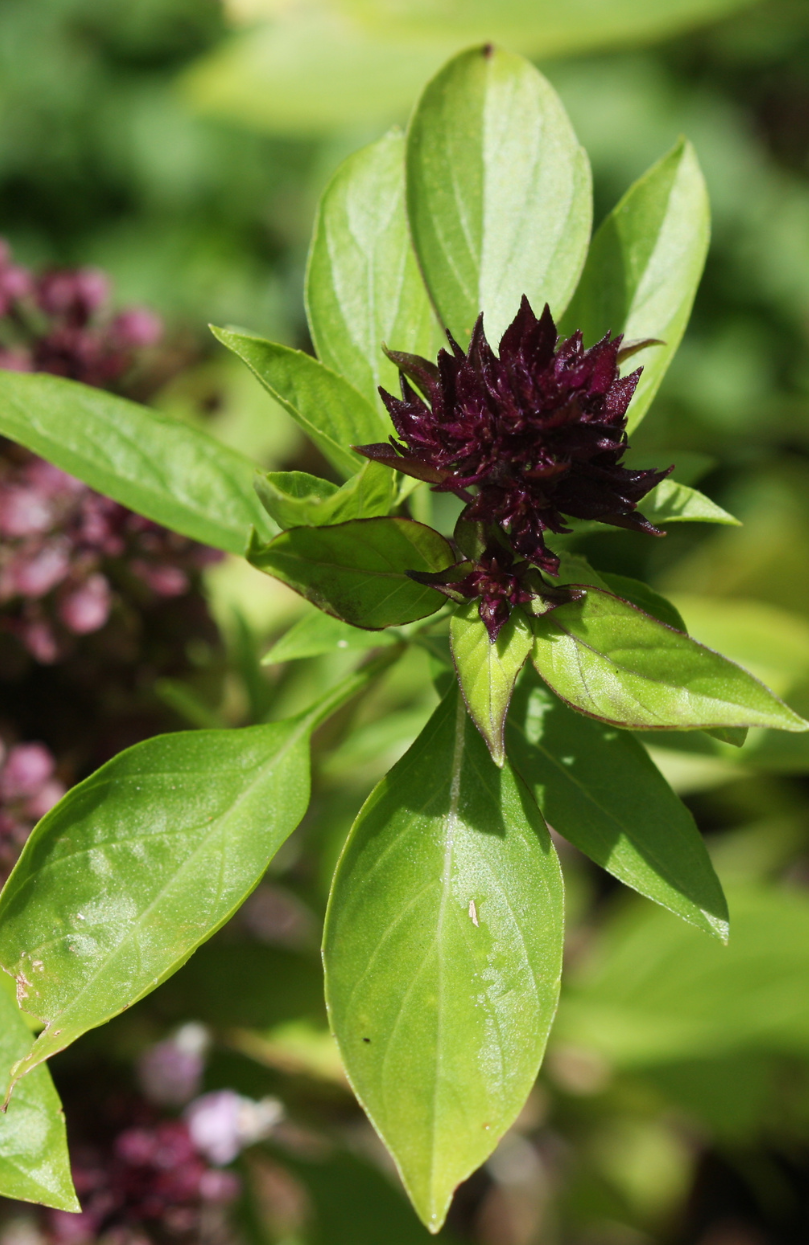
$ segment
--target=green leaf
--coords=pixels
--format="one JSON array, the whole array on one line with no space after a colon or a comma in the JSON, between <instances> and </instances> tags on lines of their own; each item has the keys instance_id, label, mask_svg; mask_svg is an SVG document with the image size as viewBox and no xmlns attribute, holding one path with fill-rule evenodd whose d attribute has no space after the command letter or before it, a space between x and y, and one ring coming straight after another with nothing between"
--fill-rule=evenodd
<instances>
[{"instance_id":1,"label":"green leaf","mask_svg":"<svg viewBox=\"0 0 809 1245\"><path fill-rule=\"evenodd\" d=\"M65 1131L65 1123L60 1101L47 1068L38 1068L18 1090L5 1113L0 1116L0 1193L3 1197L38 1203L66 1211L79 1211L80 1207L72 1183ZM14 1000L12 982L7 978L0 987L0 1067L5 1070L0 1086L4 1096L9 1089L11 1066L26 1054L31 1045L31 1033Z\"/></svg>"},{"instance_id":2,"label":"green leaf","mask_svg":"<svg viewBox=\"0 0 809 1245\"><path fill-rule=\"evenodd\" d=\"M509 759L532 790L546 819L555 830L619 880L703 930L727 942L728 914L722 889L692 815L670 787L632 733L587 718L568 709L541 684L533 672L526 672L514 695L507 733Z\"/></svg>"},{"instance_id":3,"label":"green leaf","mask_svg":"<svg viewBox=\"0 0 809 1245\"><path fill-rule=\"evenodd\" d=\"M505 761L504 738L505 720L516 679L532 647L533 635L527 619L521 611L514 609L493 645L479 615L477 601L460 607L451 617L450 634L452 654L464 700L471 717L483 737L496 764L501 767Z\"/></svg>"},{"instance_id":4,"label":"green leaf","mask_svg":"<svg viewBox=\"0 0 809 1245\"><path fill-rule=\"evenodd\" d=\"M392 349L434 358L445 342L426 292L412 248L404 205L404 136L392 133L352 155L341 165L324 192L317 215L307 269L306 300L312 338L321 362L350 381L372 405L382 407L377 391L379 384L398 395L398 371L382 352L382 343Z\"/></svg>"},{"instance_id":5,"label":"green leaf","mask_svg":"<svg viewBox=\"0 0 809 1245\"><path fill-rule=\"evenodd\" d=\"M251 482L256 464L206 434L155 411L106 392L51 375L0 371L0 433L28 448L123 505L190 538L233 553L243 554L252 524L268 536L274 531L256 499Z\"/></svg>"},{"instance_id":6,"label":"green leaf","mask_svg":"<svg viewBox=\"0 0 809 1245\"><path fill-rule=\"evenodd\" d=\"M597 951L568 984L553 1037L596 1052L621 1068L640 1067L690 1059L722 1058L737 1051L767 1051L806 1058L809 1053L809 994L805 985L809 971L809 903L803 892L774 885L728 891L733 935L727 948L706 940L695 931L660 910L633 904L608 924Z\"/></svg>"},{"instance_id":7,"label":"green leaf","mask_svg":"<svg viewBox=\"0 0 809 1245\"><path fill-rule=\"evenodd\" d=\"M706 257L710 230L709 204L704 180L692 145L681 139L675 147L634 184L604 221L594 237L581 281L563 322L563 333L581 329L587 346L598 340L608 331L625 334L628 339L657 338L666 344L645 348L629 361L628 371L642 365L643 373L628 412L628 428L630 432L638 425L654 397L685 330Z\"/></svg>"},{"instance_id":8,"label":"green leaf","mask_svg":"<svg viewBox=\"0 0 809 1245\"><path fill-rule=\"evenodd\" d=\"M20 1007L46 1027L14 1069L12 1083L91 1028L100 1025L154 989L231 916L259 882L271 858L302 818L309 801L309 740L312 730L381 668L380 662L349 677L309 710L288 720L236 730L180 732L147 740L124 751L70 791L37 825L0 897L0 966L16 980Z\"/></svg>"},{"instance_id":9,"label":"green leaf","mask_svg":"<svg viewBox=\"0 0 809 1245\"><path fill-rule=\"evenodd\" d=\"M350 445L374 442L390 434L390 425L353 386L314 358L300 351L250 335L212 326L212 332L221 342L242 359L276 401L287 410L340 474L347 478L356 475L364 460L350 449Z\"/></svg>"},{"instance_id":10,"label":"green leaf","mask_svg":"<svg viewBox=\"0 0 809 1245\"><path fill-rule=\"evenodd\" d=\"M657 525L669 524L673 522L706 522L740 526L739 521L697 490L668 477L657 485L640 504L639 509L650 521Z\"/></svg>"},{"instance_id":11,"label":"green leaf","mask_svg":"<svg viewBox=\"0 0 809 1245\"><path fill-rule=\"evenodd\" d=\"M419 37L423 41L440 38L462 41L492 40L536 57L576 54L598 48L656 41L693 26L697 27L748 5L751 0L671 0L650 4L640 0L566 0L562 5L556 0L406 0L340 0L338 8L365 18L370 28L402 39Z\"/></svg>"},{"instance_id":12,"label":"green leaf","mask_svg":"<svg viewBox=\"0 0 809 1245\"><path fill-rule=\"evenodd\" d=\"M673 604L646 584L630 577L600 571L599 577L606 588L617 596L624 599L668 626L686 632L687 628L681 615Z\"/></svg>"},{"instance_id":13,"label":"green leaf","mask_svg":"<svg viewBox=\"0 0 809 1245\"><path fill-rule=\"evenodd\" d=\"M532 621L535 639L532 659L540 675L565 702L584 713L613 724L638 729L710 729L729 726L765 726L792 731L809 730L809 725L745 670L682 633L663 624L636 607L596 588L588 588L585 597Z\"/></svg>"},{"instance_id":14,"label":"green leaf","mask_svg":"<svg viewBox=\"0 0 809 1245\"><path fill-rule=\"evenodd\" d=\"M387 466L370 460L361 470L341 487L304 472L270 472L256 477L255 486L260 499L268 513L282 529L301 526L322 526L339 523L351 519L387 515L395 500L395 475Z\"/></svg>"},{"instance_id":15,"label":"green leaf","mask_svg":"<svg viewBox=\"0 0 809 1245\"><path fill-rule=\"evenodd\" d=\"M443 322L464 347L478 314L483 310L488 338L495 344L515 315L525 293L539 315L546 300L557 315L563 311L577 283L589 242L592 212L590 166L558 98L543 76L523 58L489 46L468 50L448 63L426 87L413 116L407 139L407 204L414 244L428 289Z\"/></svg>"},{"instance_id":16,"label":"green leaf","mask_svg":"<svg viewBox=\"0 0 809 1245\"><path fill-rule=\"evenodd\" d=\"M262 658L262 664L273 664L315 656L347 649L367 649L398 642L398 636L391 631L371 632L352 626L314 608L295 622Z\"/></svg>"},{"instance_id":17,"label":"green leaf","mask_svg":"<svg viewBox=\"0 0 809 1245\"><path fill-rule=\"evenodd\" d=\"M441 594L408 578L407 571L435 572L451 564L455 556L447 541L431 528L406 518L377 518L353 521L326 528L298 528L285 532L266 545L254 540L248 551L248 559L256 568L281 580L323 611L353 625L373 630L414 621L436 612L445 601Z\"/></svg>"},{"instance_id":18,"label":"green leaf","mask_svg":"<svg viewBox=\"0 0 809 1245\"><path fill-rule=\"evenodd\" d=\"M455 1187L486 1159L516 1117L536 1077L556 1005L560 979L563 921L561 874L545 825L530 794L508 766L498 770L453 688L410 749L371 794L351 831L335 876L324 932L327 1006L348 1075L358 1097L393 1155L418 1214L433 1232L441 1226Z\"/></svg>"}]
</instances>

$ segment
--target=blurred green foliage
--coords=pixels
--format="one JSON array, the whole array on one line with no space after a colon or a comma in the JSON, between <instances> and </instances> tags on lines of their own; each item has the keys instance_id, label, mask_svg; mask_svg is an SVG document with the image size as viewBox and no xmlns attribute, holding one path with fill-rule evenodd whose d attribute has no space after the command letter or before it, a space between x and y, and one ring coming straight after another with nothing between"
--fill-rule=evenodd
<instances>
[{"instance_id":1,"label":"blurred green foliage","mask_svg":"<svg viewBox=\"0 0 809 1245\"><path fill-rule=\"evenodd\" d=\"M205 322L232 323L304 347L301 276L316 197L340 158L406 115L416 89L450 50L484 36L477 3L457 26L458 5L305 7L242 3L236 32L216 0L6 0L0 8L0 228L27 262L97 263L112 271L122 301L147 301L170 321L178 363L157 402L276 469L324 470L281 411L205 336ZM692 808L731 897L731 945L727 951L640 899L621 897L571 849L564 856L570 923L570 982L546 1070L523 1116L489 1164L460 1194L452 1223L439 1238L505 1245L803 1244L809 1229L809 893L809 749L802 738L753 732L742 750L697 736L654 737L654 756ZM554 5L553 13L575 13L577 42L523 43L521 50L567 58L542 61L593 161L598 222L628 184L684 134L693 142L709 183L714 223L708 266L685 341L634 444L637 460L691 462L702 489L744 523L740 529L680 525L662 542L627 534L586 536L583 547L610 572L645 578L672 595L695 636L748 664L804 713L809 703L809 11L803 0L769 0L746 5L695 3L609 6L609 16L632 9L629 27L599 33L582 6ZM351 714L360 728L318 770L313 808L242 915L148 1001L55 1061L54 1073L67 1099L80 1093L92 1060L107 1060L126 1081L133 1054L183 1019L202 1019L216 1036L207 1085L279 1093L301 1134L247 1156L247 1239L278 1245L425 1239L380 1168L379 1153L330 1060L316 947L329 878L357 803L422 727L438 698L422 688L431 657L417 652L324 730L333 745ZM212 608L229 642L230 664L222 700L208 703L181 683L160 689L180 720L192 725L278 718L306 705L357 657L339 648L278 667L259 658L303 608L297 598L243 566L226 562L208 575ZM263 918L281 894L300 916L294 938Z\"/></svg>"}]
</instances>

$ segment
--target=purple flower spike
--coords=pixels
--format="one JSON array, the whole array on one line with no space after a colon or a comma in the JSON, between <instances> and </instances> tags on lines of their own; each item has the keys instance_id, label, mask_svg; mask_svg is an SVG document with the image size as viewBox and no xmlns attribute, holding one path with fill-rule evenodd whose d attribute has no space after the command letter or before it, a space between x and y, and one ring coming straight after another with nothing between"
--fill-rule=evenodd
<instances>
[{"instance_id":1,"label":"purple flower spike","mask_svg":"<svg viewBox=\"0 0 809 1245\"><path fill-rule=\"evenodd\" d=\"M636 509L638 503L669 471L627 469L620 461L627 448L626 415L642 369L621 378L622 338L609 336L585 350L580 331L561 341L547 304L538 320L525 296L516 317L502 337L498 358L485 337L482 314L477 320L467 353L450 337L451 352L441 350L437 366L417 356L389 353L401 372L402 399L379 390L401 441L392 440L393 454L387 446L357 447L362 453L432 483L435 491L450 491L470 502L464 518L502 527L516 552L551 574L558 574L559 558L545 546L544 532L567 533L564 515L661 535Z\"/></svg>"}]
</instances>

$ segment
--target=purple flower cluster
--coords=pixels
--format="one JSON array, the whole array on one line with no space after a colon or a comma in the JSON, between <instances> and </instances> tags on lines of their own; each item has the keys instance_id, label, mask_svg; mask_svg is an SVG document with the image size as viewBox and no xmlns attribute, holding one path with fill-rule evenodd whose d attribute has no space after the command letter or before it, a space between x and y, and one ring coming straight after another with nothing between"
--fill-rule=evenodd
<instances>
[{"instance_id":1,"label":"purple flower cluster","mask_svg":"<svg viewBox=\"0 0 809 1245\"><path fill-rule=\"evenodd\" d=\"M13 262L8 245L0 238L0 367L10 370L47 372L104 388L110 387L130 370L140 349L157 344L163 331L159 318L146 309L133 308L114 315L109 311L110 282L99 269L50 270L38 275Z\"/></svg>"},{"instance_id":2,"label":"purple flower cluster","mask_svg":"<svg viewBox=\"0 0 809 1245\"><path fill-rule=\"evenodd\" d=\"M44 665L60 660L69 652L75 637L95 632L105 624L120 592L130 595L138 585L146 597L174 597L187 593L197 570L222 555L155 524L98 493L52 465L15 447L0 458L0 628L16 635L35 659Z\"/></svg>"},{"instance_id":3,"label":"purple flower cluster","mask_svg":"<svg viewBox=\"0 0 809 1245\"><path fill-rule=\"evenodd\" d=\"M380 391L401 441L358 448L362 453L432 483L436 491L451 491L468 502L465 519L495 525L507 533L514 551L551 574L558 574L559 559L545 544L544 532L566 533L565 515L659 534L636 509L638 502L668 473L654 470L636 471L623 467L620 461L627 448L626 416L641 370L621 378L618 365L630 350L622 349L622 338L607 337L585 350L580 331L561 341L548 306L538 320L524 296L516 317L503 336L496 356L485 337L482 314L477 320L467 353L449 336L452 351L441 350L437 365L421 357L390 352L401 373L402 399Z\"/></svg>"},{"instance_id":4,"label":"purple flower cluster","mask_svg":"<svg viewBox=\"0 0 809 1245\"><path fill-rule=\"evenodd\" d=\"M21 743L6 749L0 742L0 883L5 881L35 823L59 801L66 788L57 776L55 758L42 743Z\"/></svg>"},{"instance_id":5,"label":"purple flower cluster","mask_svg":"<svg viewBox=\"0 0 809 1245\"><path fill-rule=\"evenodd\" d=\"M73 1178L83 1211L79 1214L57 1211L48 1212L51 1237L61 1245L75 1245L96 1240L103 1233L105 1239L126 1239L126 1229L135 1226L165 1236L198 1240L206 1212L226 1206L239 1194L240 1184L235 1174L210 1166L195 1144L189 1126L182 1120L146 1119L117 1133L108 1148L85 1147L76 1149L73 1162Z\"/></svg>"}]
</instances>

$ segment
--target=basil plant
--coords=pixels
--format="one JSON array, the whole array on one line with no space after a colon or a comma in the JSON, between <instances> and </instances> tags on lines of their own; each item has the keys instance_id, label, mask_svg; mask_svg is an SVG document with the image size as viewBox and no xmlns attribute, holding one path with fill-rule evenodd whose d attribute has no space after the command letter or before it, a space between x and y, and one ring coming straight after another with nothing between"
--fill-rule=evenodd
<instances>
[{"instance_id":1,"label":"basil plant","mask_svg":"<svg viewBox=\"0 0 809 1245\"><path fill-rule=\"evenodd\" d=\"M578 537L602 524L661 537L673 522L735 522L725 511L658 465L625 460L629 436L647 412L684 330L707 251L709 224L705 187L693 149L683 140L633 185L592 238L589 162L553 89L528 61L488 46L459 54L426 86L405 136L394 132L348 158L324 191L307 266L307 310L317 357L228 328L214 331L304 429L343 484L297 471L255 474L254 464L200 432L125 400L53 376L4 373L0 379L0 431L152 520L247 559L312 603L287 637L287 653L355 649L357 669L298 716L240 729L180 731L132 746L70 791L37 826L0 898L0 960L28 1022L4 1069L9 1090L56 1052L155 989L236 912L308 809L310 736L318 725L388 671L411 644L428 648L441 701L423 731L360 808L334 874L323 942L328 1015L353 1089L395 1161L418 1216L438 1232L457 1184L486 1159L518 1114L536 1078L559 997L564 925L562 877L549 826L621 881L721 941L729 929L724 894L692 818L651 761L634 731L706 731L739 745L750 727L802 732L808 725L747 671L691 638L674 606L641 582L595 570L575 550ZM450 536L424 522L433 500L455 524Z\"/></svg>"}]
</instances>

